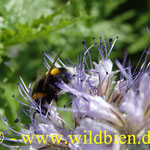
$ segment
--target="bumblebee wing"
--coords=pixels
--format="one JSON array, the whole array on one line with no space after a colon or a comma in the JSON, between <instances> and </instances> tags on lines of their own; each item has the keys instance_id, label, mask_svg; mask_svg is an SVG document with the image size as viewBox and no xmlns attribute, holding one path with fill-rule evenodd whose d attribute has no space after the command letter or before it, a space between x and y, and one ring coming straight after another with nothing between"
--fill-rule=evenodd
<instances>
[{"instance_id":1,"label":"bumblebee wing","mask_svg":"<svg viewBox=\"0 0 150 150\"><path fill-rule=\"evenodd\" d=\"M36 82L42 78L43 78L44 75L45 77L46 68L42 67L41 66L38 70L37 68L36 77Z\"/></svg>"}]
</instances>

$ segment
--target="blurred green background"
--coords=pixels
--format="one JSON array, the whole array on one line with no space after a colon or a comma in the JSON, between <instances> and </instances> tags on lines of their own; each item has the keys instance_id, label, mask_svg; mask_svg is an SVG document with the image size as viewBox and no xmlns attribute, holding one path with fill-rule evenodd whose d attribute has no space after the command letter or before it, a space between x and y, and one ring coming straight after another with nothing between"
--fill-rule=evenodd
<instances>
[{"instance_id":1,"label":"blurred green background","mask_svg":"<svg viewBox=\"0 0 150 150\"><path fill-rule=\"evenodd\" d=\"M17 82L20 81L19 76L22 77L27 85L31 82L33 83L36 80L38 71L42 75L43 71L41 71L44 66L42 62L42 51L50 51L52 48L56 53L62 49L61 59L65 61L66 57L75 63L79 54L83 51L82 41L86 39L87 46L93 44L92 38L95 37L98 43L101 34L99 26L100 25L106 40L114 34L113 37L120 36L115 46L111 56L112 60L117 59L115 58L122 59L124 51L128 51L130 56L134 61L133 65L137 65L136 64L147 44L149 40L148 32L145 26L149 27L150 19L150 0L138 0L134 1L126 0L72 0L28 0L0 0L0 116L5 116L10 126L16 125L14 122L20 110L20 105L12 97L13 93L18 99L23 99L20 95L17 86ZM27 124L29 121L26 116L22 116L20 121ZM8 129L0 120L0 130L2 131ZM61 101L62 105L67 104Z\"/></svg>"}]
</instances>

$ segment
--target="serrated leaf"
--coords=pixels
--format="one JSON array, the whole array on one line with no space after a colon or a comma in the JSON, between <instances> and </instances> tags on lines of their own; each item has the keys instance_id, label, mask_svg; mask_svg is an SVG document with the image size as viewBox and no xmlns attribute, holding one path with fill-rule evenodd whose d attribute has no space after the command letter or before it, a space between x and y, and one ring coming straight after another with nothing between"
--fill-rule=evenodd
<instances>
[{"instance_id":1,"label":"serrated leaf","mask_svg":"<svg viewBox=\"0 0 150 150\"><path fill-rule=\"evenodd\" d=\"M0 41L1 42L6 46L16 44L28 42L36 39L42 36L46 36L52 32L53 32L59 29L65 28L65 27L78 21L79 21L79 18L69 19L64 19L56 22L56 23L52 25L49 23L53 21L50 19L52 19L61 13L66 7L66 6L64 7L50 15L46 17L42 16L41 18L34 20L32 24L31 25L27 23L23 24L16 25L14 28L15 29L3 29L0 34L1 34Z\"/></svg>"}]
</instances>

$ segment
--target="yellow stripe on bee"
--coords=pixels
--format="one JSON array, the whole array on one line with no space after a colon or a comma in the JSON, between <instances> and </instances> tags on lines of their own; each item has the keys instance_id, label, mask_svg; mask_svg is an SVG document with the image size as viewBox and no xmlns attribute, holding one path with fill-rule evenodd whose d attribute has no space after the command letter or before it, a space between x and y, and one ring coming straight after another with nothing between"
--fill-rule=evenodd
<instances>
[{"instance_id":1,"label":"yellow stripe on bee","mask_svg":"<svg viewBox=\"0 0 150 150\"><path fill-rule=\"evenodd\" d=\"M54 68L54 70L53 68L50 74L52 75L56 75L60 73L60 70L58 68Z\"/></svg>"},{"instance_id":2,"label":"yellow stripe on bee","mask_svg":"<svg viewBox=\"0 0 150 150\"><path fill-rule=\"evenodd\" d=\"M43 93L35 93L34 95L33 93L32 99L36 100L40 99L40 98L45 96L45 94Z\"/></svg>"},{"instance_id":3,"label":"yellow stripe on bee","mask_svg":"<svg viewBox=\"0 0 150 150\"><path fill-rule=\"evenodd\" d=\"M54 68L54 70L53 68L50 74L51 75L56 75L60 73L60 70L58 68ZM49 70L48 72L47 70L46 75L48 75Z\"/></svg>"}]
</instances>

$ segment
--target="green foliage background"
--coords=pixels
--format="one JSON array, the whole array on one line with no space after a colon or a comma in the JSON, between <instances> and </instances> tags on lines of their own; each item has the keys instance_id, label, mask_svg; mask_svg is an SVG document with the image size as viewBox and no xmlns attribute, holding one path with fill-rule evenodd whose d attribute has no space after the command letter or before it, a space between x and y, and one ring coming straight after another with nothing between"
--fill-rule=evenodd
<instances>
[{"instance_id":1,"label":"green foliage background","mask_svg":"<svg viewBox=\"0 0 150 150\"><path fill-rule=\"evenodd\" d=\"M119 36L118 42L116 44L113 52L111 56L113 60L114 58L122 59L124 51L128 51L129 54L134 61L134 65L135 65L149 40L148 32L145 26L149 26L150 20L150 0L138 0L134 1L126 0L72 0L69 1L65 0L11 0L0 0L0 116L5 116L7 119L10 126L15 125L14 121L20 110L20 106L12 97L14 94L18 99L22 99L19 94L17 87L17 82L20 81L19 76L21 76L27 84L36 80L37 72L42 72L40 68L44 68L42 61L42 51L49 51L52 49L57 53L58 51L63 50L61 57L62 61L68 58L74 62L76 62L77 56L83 51L82 40L86 40L88 46L92 45L92 37L96 37L97 42L101 36L100 27L101 27L106 40L114 34L114 37ZM21 122L29 122L26 116L21 116ZM0 124L0 130L5 130L7 129L1 121Z\"/></svg>"}]
</instances>

